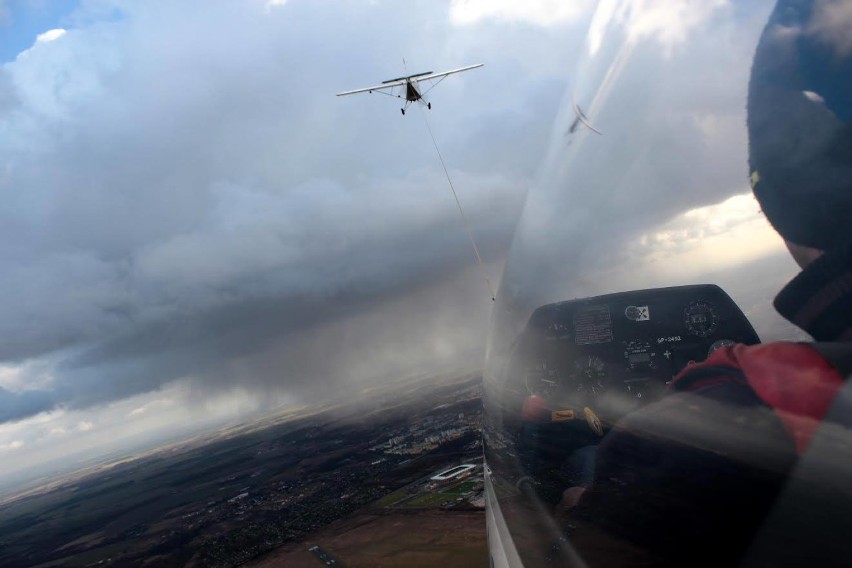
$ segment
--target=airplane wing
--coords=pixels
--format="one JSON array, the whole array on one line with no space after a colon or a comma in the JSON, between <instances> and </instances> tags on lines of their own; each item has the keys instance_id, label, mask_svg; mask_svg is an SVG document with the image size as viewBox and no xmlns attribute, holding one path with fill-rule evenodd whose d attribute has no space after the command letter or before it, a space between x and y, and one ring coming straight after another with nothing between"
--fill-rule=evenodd
<instances>
[{"instance_id":1,"label":"airplane wing","mask_svg":"<svg viewBox=\"0 0 852 568\"><path fill-rule=\"evenodd\" d=\"M442 78L449 75L484 66L480 63L448 71L436 73L428 72L424 73L420 73L386 81L379 85L337 93L337 96L342 96L355 94L364 92L381 91L400 86L405 85L407 80L412 80L412 82L418 82Z\"/></svg>"},{"instance_id":2,"label":"airplane wing","mask_svg":"<svg viewBox=\"0 0 852 568\"><path fill-rule=\"evenodd\" d=\"M393 80L371 87L362 88L338 93L336 96L342 96L355 94L364 92L381 91L403 85L406 83L405 78L400 78L402 79Z\"/></svg>"},{"instance_id":3,"label":"airplane wing","mask_svg":"<svg viewBox=\"0 0 852 568\"><path fill-rule=\"evenodd\" d=\"M447 76L453 74L477 68L481 67L485 64L480 63L448 71L436 73L431 73L426 75L420 76L416 76L412 77L416 82L435 79Z\"/></svg>"}]
</instances>

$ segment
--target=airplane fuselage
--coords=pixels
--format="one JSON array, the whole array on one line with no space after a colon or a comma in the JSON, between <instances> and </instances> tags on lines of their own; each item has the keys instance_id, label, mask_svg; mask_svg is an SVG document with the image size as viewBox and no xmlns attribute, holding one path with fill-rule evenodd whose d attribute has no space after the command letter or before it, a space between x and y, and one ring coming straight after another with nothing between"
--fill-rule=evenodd
<instances>
[{"instance_id":1,"label":"airplane fuselage","mask_svg":"<svg viewBox=\"0 0 852 568\"><path fill-rule=\"evenodd\" d=\"M421 94L417 88L415 81L407 80L406 83L406 100L410 102L414 102L422 98Z\"/></svg>"}]
</instances>

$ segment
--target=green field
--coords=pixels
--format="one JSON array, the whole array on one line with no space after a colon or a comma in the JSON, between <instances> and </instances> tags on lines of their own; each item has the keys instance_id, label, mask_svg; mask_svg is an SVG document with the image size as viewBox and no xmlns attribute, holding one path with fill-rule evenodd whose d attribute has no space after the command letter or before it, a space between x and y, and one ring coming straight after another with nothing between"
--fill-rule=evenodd
<instances>
[{"instance_id":1,"label":"green field","mask_svg":"<svg viewBox=\"0 0 852 568\"><path fill-rule=\"evenodd\" d=\"M477 485L477 481L473 480L467 480L455 486L446 488L446 489L440 491L447 495L454 496L458 496L465 493L472 491L475 486Z\"/></svg>"},{"instance_id":2,"label":"green field","mask_svg":"<svg viewBox=\"0 0 852 568\"><path fill-rule=\"evenodd\" d=\"M410 495L406 489L407 488L402 488L387 495L375 502L373 506L379 508L389 507L394 505L398 502L404 499Z\"/></svg>"},{"instance_id":3,"label":"green field","mask_svg":"<svg viewBox=\"0 0 852 568\"><path fill-rule=\"evenodd\" d=\"M449 500L454 500L454 497L438 492L425 492L401 504L402 507L411 508L436 507Z\"/></svg>"}]
</instances>

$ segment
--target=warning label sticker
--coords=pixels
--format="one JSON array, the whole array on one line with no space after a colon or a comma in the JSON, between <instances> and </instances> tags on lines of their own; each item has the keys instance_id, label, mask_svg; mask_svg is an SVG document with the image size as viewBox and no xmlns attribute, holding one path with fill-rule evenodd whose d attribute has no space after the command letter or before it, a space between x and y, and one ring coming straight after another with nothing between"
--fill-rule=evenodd
<instances>
[{"instance_id":1,"label":"warning label sticker","mask_svg":"<svg viewBox=\"0 0 852 568\"><path fill-rule=\"evenodd\" d=\"M576 345L586 345L612 342L613 337L611 314L608 305L597 305L583 308L576 312L573 319L575 340Z\"/></svg>"}]
</instances>

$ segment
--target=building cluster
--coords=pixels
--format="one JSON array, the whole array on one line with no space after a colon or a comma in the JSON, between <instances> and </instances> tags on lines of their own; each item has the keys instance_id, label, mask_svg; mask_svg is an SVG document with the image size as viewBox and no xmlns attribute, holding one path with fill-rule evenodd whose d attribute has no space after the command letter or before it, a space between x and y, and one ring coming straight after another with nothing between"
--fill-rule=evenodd
<instances>
[{"instance_id":1,"label":"building cluster","mask_svg":"<svg viewBox=\"0 0 852 568\"><path fill-rule=\"evenodd\" d=\"M379 500L400 485L398 471L414 458L441 450L442 446L467 438L465 448L480 445L481 408L478 404L477 389L471 389L470 396L459 397L458 401L408 416L404 419L379 423L364 430L362 436L353 434L344 440L339 435L323 437L323 427L316 427L304 432L296 444L286 446L308 459L344 451L345 457L332 465L300 469L299 473L273 483L262 483L263 476L248 473L222 480L222 498L184 518L188 525L227 526L238 528L208 539L204 546L203 562L213 566L238 565L282 543L300 539L338 519ZM435 506L451 506L462 500L470 501L482 492L479 485L447 497L447 502Z\"/></svg>"},{"instance_id":2,"label":"building cluster","mask_svg":"<svg viewBox=\"0 0 852 568\"><path fill-rule=\"evenodd\" d=\"M449 442L457 440L474 432L479 432L481 428L481 423L478 415L470 413L466 415L463 413L445 412L439 417L431 417L418 423L398 427L394 433L371 447L371 451L400 456L416 456L430 452Z\"/></svg>"}]
</instances>

